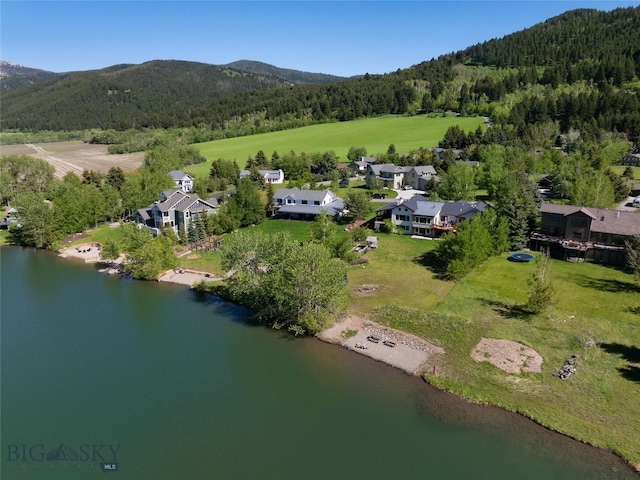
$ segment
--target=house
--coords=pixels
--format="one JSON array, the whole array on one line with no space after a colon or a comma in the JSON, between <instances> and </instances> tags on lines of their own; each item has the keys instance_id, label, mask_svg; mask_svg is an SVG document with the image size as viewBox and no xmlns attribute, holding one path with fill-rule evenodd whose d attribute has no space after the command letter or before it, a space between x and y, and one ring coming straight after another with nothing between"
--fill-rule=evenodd
<instances>
[{"instance_id":1,"label":"house","mask_svg":"<svg viewBox=\"0 0 640 480\"><path fill-rule=\"evenodd\" d=\"M189 193L193 191L193 182L194 178L190 175L180 170L174 170L169 172L169 174L172 178L174 182L176 189L179 189L186 193Z\"/></svg>"},{"instance_id":2,"label":"house","mask_svg":"<svg viewBox=\"0 0 640 480\"><path fill-rule=\"evenodd\" d=\"M424 166L397 166L393 164L383 164L379 165L371 164L366 167L365 180L367 188L372 188L373 182L377 179L381 182L383 187L387 188L396 189L402 188L406 184L416 189L425 190L428 184L431 179L438 180L434 167L430 165Z\"/></svg>"},{"instance_id":3,"label":"house","mask_svg":"<svg viewBox=\"0 0 640 480\"><path fill-rule=\"evenodd\" d=\"M367 169L368 165L372 165L376 163L377 159L374 157L366 157L362 156L356 161L352 162L347 166L357 174L365 174Z\"/></svg>"},{"instance_id":4,"label":"house","mask_svg":"<svg viewBox=\"0 0 640 480\"><path fill-rule=\"evenodd\" d=\"M380 180L384 188L398 189L402 187L403 184L406 167L397 166L393 164L369 164L366 169L365 176L365 180L367 188L372 188L376 179Z\"/></svg>"},{"instance_id":5,"label":"house","mask_svg":"<svg viewBox=\"0 0 640 480\"><path fill-rule=\"evenodd\" d=\"M540 208L541 221L539 230L532 232L529 243L532 250L545 250L552 256L571 261L581 261L587 258L602 262L624 265L625 261L625 240L632 236L640 233L640 213L629 211L623 211L568 205L542 204Z\"/></svg>"},{"instance_id":6,"label":"house","mask_svg":"<svg viewBox=\"0 0 640 480\"><path fill-rule=\"evenodd\" d=\"M624 166L640 166L640 154L636 153L634 154L629 154L623 157L620 163Z\"/></svg>"},{"instance_id":7,"label":"house","mask_svg":"<svg viewBox=\"0 0 640 480\"><path fill-rule=\"evenodd\" d=\"M280 170L257 170L263 176L265 184L283 184L285 176L283 170L279 169ZM242 170L240 173L240 179L250 176L251 173L250 170Z\"/></svg>"},{"instance_id":8,"label":"house","mask_svg":"<svg viewBox=\"0 0 640 480\"><path fill-rule=\"evenodd\" d=\"M196 194L188 194L179 189L172 189L161 193L160 200L146 208L137 210L134 214L134 220L138 223L150 229L155 235L159 234L162 228L167 227L171 227L177 235L183 230L187 232L191 223L196 220L199 216L216 213L219 202L215 199L203 200Z\"/></svg>"},{"instance_id":9,"label":"house","mask_svg":"<svg viewBox=\"0 0 640 480\"><path fill-rule=\"evenodd\" d=\"M398 199L375 211L379 217L388 217L400 232L406 234L435 238L446 232L455 231L456 225L463 221L471 218L475 215L484 211L488 206L483 202L477 202L471 203L462 201L450 202L432 201L422 196L415 196L407 200Z\"/></svg>"},{"instance_id":10,"label":"house","mask_svg":"<svg viewBox=\"0 0 640 480\"><path fill-rule=\"evenodd\" d=\"M446 154L448 150L451 150L457 159L461 155L463 151L459 149L447 149L439 147L435 147L437 148L431 148L431 151L438 155L439 159L442 160L444 159Z\"/></svg>"},{"instance_id":11,"label":"house","mask_svg":"<svg viewBox=\"0 0 640 480\"><path fill-rule=\"evenodd\" d=\"M424 166L419 166L407 167L408 169L405 173L404 180L404 184L412 186L415 189L424 191L429 190L429 182L432 180L439 181L439 178L434 167L430 165L426 165Z\"/></svg>"},{"instance_id":12,"label":"house","mask_svg":"<svg viewBox=\"0 0 640 480\"><path fill-rule=\"evenodd\" d=\"M314 190L294 188L284 188L275 192L273 199L273 216L281 218L297 219L302 220L314 220L316 216L324 210L329 215L333 217L339 217L345 214L345 208L344 201L329 189L321 190Z\"/></svg>"},{"instance_id":13,"label":"house","mask_svg":"<svg viewBox=\"0 0 640 480\"><path fill-rule=\"evenodd\" d=\"M548 198L553 196L553 180L550 174L541 174L535 180L537 184L538 191L543 198Z\"/></svg>"},{"instance_id":14,"label":"house","mask_svg":"<svg viewBox=\"0 0 640 480\"><path fill-rule=\"evenodd\" d=\"M475 216L476 214L484 212L488 206L485 202L481 201L473 202L467 202L461 200L453 202L445 202L440 215L442 224L444 226L454 226L465 220L469 220Z\"/></svg>"}]
</instances>

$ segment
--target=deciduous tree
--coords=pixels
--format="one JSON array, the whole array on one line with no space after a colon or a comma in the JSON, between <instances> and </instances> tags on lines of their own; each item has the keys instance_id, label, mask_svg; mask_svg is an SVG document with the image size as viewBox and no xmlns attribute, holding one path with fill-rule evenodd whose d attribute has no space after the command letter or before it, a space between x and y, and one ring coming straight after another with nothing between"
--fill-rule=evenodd
<instances>
[{"instance_id":1,"label":"deciduous tree","mask_svg":"<svg viewBox=\"0 0 640 480\"><path fill-rule=\"evenodd\" d=\"M342 311L345 306L344 278L346 273L345 263L331 257L323 245L311 243L299 244L287 231L269 235L261 232L241 232L226 240L221 249L222 266L225 270L236 272L227 282L229 292L234 299L251 308L258 319L271 322L276 327L284 326L297 333L314 333L329 325L333 316Z\"/></svg>"},{"instance_id":2,"label":"deciduous tree","mask_svg":"<svg viewBox=\"0 0 640 480\"><path fill-rule=\"evenodd\" d=\"M550 269L549 258L545 253L540 253L536 259L536 268L528 281L529 289L529 296L525 307L530 313L539 314L552 305L554 301L554 289L550 280Z\"/></svg>"},{"instance_id":3,"label":"deciduous tree","mask_svg":"<svg viewBox=\"0 0 640 480\"><path fill-rule=\"evenodd\" d=\"M347 193L345 200L345 205L349 212L349 215L358 220L362 220L366 218L370 212L371 206L368 194L363 191L352 190Z\"/></svg>"}]
</instances>

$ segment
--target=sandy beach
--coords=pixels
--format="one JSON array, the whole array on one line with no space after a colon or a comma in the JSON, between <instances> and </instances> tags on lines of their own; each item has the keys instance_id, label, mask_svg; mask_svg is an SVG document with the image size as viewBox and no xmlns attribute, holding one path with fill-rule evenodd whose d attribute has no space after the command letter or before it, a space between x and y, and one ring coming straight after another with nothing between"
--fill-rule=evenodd
<instances>
[{"instance_id":1,"label":"sandy beach","mask_svg":"<svg viewBox=\"0 0 640 480\"><path fill-rule=\"evenodd\" d=\"M211 273L184 269L173 269L162 274L156 279L160 282L166 282L175 283L188 286L192 286L201 281L207 282L214 281L220 281L222 278L214 278Z\"/></svg>"},{"instance_id":2,"label":"sandy beach","mask_svg":"<svg viewBox=\"0 0 640 480\"><path fill-rule=\"evenodd\" d=\"M353 351L393 366L411 375L419 375L423 372L436 367L438 357L444 353L443 349L420 338L376 323L372 321L356 316L350 316L318 334L318 338L324 341L340 345ZM379 339L376 344L375 338Z\"/></svg>"}]
</instances>

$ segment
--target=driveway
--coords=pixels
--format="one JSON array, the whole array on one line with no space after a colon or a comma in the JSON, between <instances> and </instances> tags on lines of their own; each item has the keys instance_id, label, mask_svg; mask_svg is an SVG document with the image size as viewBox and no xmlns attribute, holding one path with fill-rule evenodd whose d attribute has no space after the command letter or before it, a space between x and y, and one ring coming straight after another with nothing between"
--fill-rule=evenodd
<instances>
[{"instance_id":1,"label":"driveway","mask_svg":"<svg viewBox=\"0 0 640 480\"><path fill-rule=\"evenodd\" d=\"M640 209L637 208L632 205L632 203L635 197L629 196L626 200L619 204L616 208L616 210L625 211L640 211Z\"/></svg>"},{"instance_id":2,"label":"driveway","mask_svg":"<svg viewBox=\"0 0 640 480\"><path fill-rule=\"evenodd\" d=\"M396 198L399 199L409 199L416 195L421 195L425 194L425 192L421 190L414 189L406 190L402 189L399 189L395 190L398 194Z\"/></svg>"}]
</instances>

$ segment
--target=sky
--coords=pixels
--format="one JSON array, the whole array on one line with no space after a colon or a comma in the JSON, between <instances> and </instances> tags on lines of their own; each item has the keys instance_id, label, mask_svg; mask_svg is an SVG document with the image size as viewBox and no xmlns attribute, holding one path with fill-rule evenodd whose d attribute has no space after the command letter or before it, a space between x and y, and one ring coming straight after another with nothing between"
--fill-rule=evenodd
<instances>
[{"instance_id":1,"label":"sky","mask_svg":"<svg viewBox=\"0 0 640 480\"><path fill-rule=\"evenodd\" d=\"M347 1L168 1L122 0L100 1L83 0L59 1L1 0L0 5L0 59L35 68L56 72L99 69L118 64L137 64L153 60L184 60L220 65L239 60L255 60L283 68L348 77L367 73L381 74L405 68L469 46L525 29L568 10L587 8L609 11L616 8L640 5L640 1L555 0L449 1L412 0L378 1L363 0Z\"/></svg>"}]
</instances>

